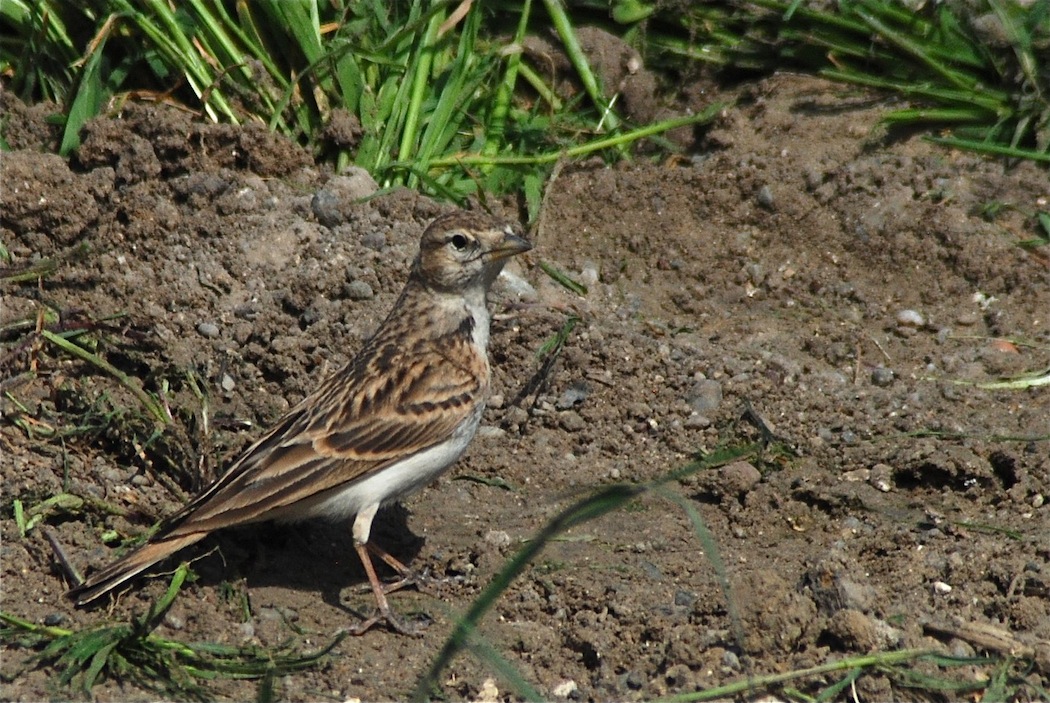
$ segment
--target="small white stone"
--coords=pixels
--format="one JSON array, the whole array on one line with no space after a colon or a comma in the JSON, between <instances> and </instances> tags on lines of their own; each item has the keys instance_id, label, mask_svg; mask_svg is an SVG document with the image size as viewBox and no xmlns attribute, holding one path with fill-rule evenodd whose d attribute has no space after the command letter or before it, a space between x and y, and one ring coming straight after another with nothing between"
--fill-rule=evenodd
<instances>
[{"instance_id":1,"label":"small white stone","mask_svg":"<svg viewBox=\"0 0 1050 703\"><path fill-rule=\"evenodd\" d=\"M478 438L485 439L498 439L503 437L506 435L506 431L497 426L488 425L484 425L478 428L477 433Z\"/></svg>"},{"instance_id":2,"label":"small white stone","mask_svg":"<svg viewBox=\"0 0 1050 703\"><path fill-rule=\"evenodd\" d=\"M925 319L922 314L917 311L910 309L906 309L898 312L896 316L897 324L903 327L909 327L917 329L923 327L926 323Z\"/></svg>"},{"instance_id":3,"label":"small white stone","mask_svg":"<svg viewBox=\"0 0 1050 703\"><path fill-rule=\"evenodd\" d=\"M935 593L942 596L951 593L953 587L944 582L940 581L935 581L933 584L933 589Z\"/></svg>"},{"instance_id":4,"label":"small white stone","mask_svg":"<svg viewBox=\"0 0 1050 703\"><path fill-rule=\"evenodd\" d=\"M589 263L582 268L579 277L579 282L588 287L593 286L599 282L599 272L597 267L594 263Z\"/></svg>"},{"instance_id":5,"label":"small white stone","mask_svg":"<svg viewBox=\"0 0 1050 703\"><path fill-rule=\"evenodd\" d=\"M522 300L527 301L533 301L537 299L537 293L535 289L527 280L505 268L501 273L499 279L501 283L507 291Z\"/></svg>"},{"instance_id":6,"label":"small white stone","mask_svg":"<svg viewBox=\"0 0 1050 703\"><path fill-rule=\"evenodd\" d=\"M488 678L483 682L481 687L475 700L478 703L494 703L500 700L500 694L493 678Z\"/></svg>"},{"instance_id":7,"label":"small white stone","mask_svg":"<svg viewBox=\"0 0 1050 703\"><path fill-rule=\"evenodd\" d=\"M555 698L567 698L578 690L578 686L574 680L568 679L558 684L552 689L552 693Z\"/></svg>"},{"instance_id":8,"label":"small white stone","mask_svg":"<svg viewBox=\"0 0 1050 703\"><path fill-rule=\"evenodd\" d=\"M485 541L498 547L505 547L510 545L511 539L509 535L506 531L498 530L490 530L485 536Z\"/></svg>"}]
</instances>

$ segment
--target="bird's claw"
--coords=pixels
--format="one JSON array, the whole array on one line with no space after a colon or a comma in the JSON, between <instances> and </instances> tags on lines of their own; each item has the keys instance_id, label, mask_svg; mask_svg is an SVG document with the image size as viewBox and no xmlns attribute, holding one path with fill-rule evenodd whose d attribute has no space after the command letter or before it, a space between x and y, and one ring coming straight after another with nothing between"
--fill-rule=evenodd
<instances>
[{"instance_id":1,"label":"bird's claw","mask_svg":"<svg viewBox=\"0 0 1050 703\"><path fill-rule=\"evenodd\" d=\"M421 636L430 623L428 619L422 619L409 623L404 622L389 610L385 612L377 608L371 617L364 620L356 626L348 630L351 635L360 636L379 623L384 623L393 631L400 634L417 637Z\"/></svg>"}]
</instances>

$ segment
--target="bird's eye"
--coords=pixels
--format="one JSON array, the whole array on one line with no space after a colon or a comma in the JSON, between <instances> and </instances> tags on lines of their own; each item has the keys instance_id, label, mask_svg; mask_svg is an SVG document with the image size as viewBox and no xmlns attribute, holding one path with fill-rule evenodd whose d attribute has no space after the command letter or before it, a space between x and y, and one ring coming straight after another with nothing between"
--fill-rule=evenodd
<instances>
[{"instance_id":1,"label":"bird's eye","mask_svg":"<svg viewBox=\"0 0 1050 703\"><path fill-rule=\"evenodd\" d=\"M457 233L452 236L450 240L451 243L454 248L459 251L464 251L468 245L468 240L465 235Z\"/></svg>"}]
</instances>

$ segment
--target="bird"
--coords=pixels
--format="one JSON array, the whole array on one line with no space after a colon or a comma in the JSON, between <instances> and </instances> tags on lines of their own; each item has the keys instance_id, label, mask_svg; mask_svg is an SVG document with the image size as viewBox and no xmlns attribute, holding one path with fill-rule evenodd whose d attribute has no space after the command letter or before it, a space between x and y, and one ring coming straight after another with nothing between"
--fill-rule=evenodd
<instances>
[{"instance_id":1,"label":"bird","mask_svg":"<svg viewBox=\"0 0 1050 703\"><path fill-rule=\"evenodd\" d=\"M398 633L418 634L419 627L405 623L393 612L385 595L392 589L379 582L370 554L378 557L407 581L412 572L397 559L369 541L372 522L379 508L430 484L462 455L478 429L490 388L488 292L507 261L533 247L508 224L483 213L459 210L438 217L425 228L405 285L391 312L349 363L321 383L233 461L228 470L170 518L142 545L93 574L66 594L80 607L96 601L161 561L219 529L273 520L283 524L311 518L352 521L353 546L364 568L377 605L374 613L349 631L359 635L381 622Z\"/></svg>"}]
</instances>

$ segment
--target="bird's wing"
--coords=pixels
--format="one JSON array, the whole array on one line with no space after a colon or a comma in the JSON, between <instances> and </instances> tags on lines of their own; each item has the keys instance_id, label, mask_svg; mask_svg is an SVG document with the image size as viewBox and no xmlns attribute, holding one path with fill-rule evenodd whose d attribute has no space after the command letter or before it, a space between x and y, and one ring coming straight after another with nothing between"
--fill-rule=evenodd
<instances>
[{"instance_id":1,"label":"bird's wing","mask_svg":"<svg viewBox=\"0 0 1050 703\"><path fill-rule=\"evenodd\" d=\"M392 343L377 346L351 366L327 380L316 393L300 402L276 426L249 448L227 472L169 521L159 534L170 537L266 520L288 506L351 482L443 442L472 414L488 387L488 365L484 354L476 352L467 338L448 338L416 344L405 350Z\"/></svg>"}]
</instances>

